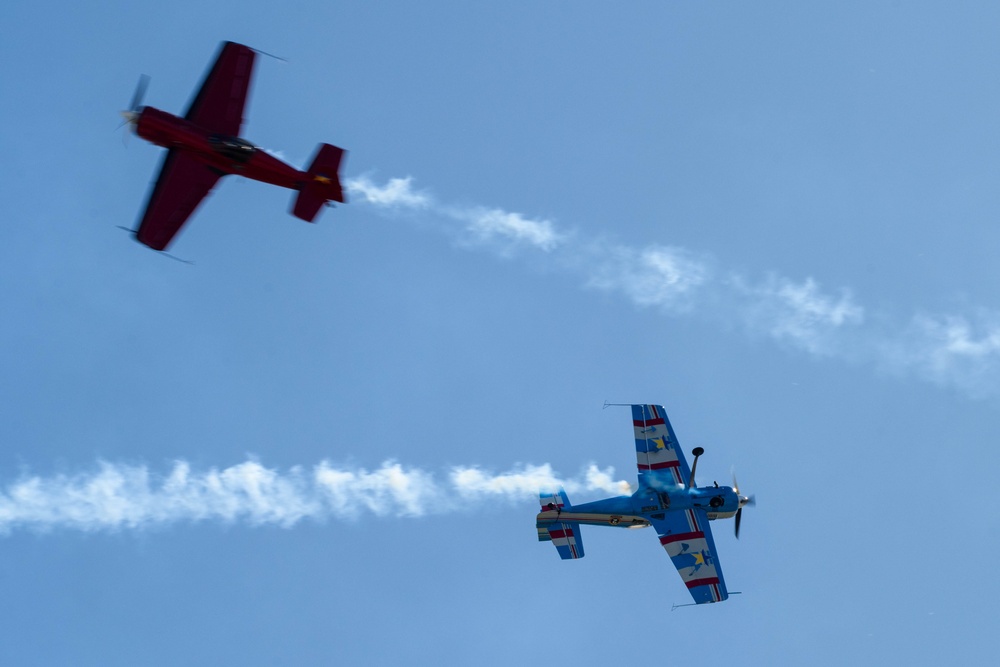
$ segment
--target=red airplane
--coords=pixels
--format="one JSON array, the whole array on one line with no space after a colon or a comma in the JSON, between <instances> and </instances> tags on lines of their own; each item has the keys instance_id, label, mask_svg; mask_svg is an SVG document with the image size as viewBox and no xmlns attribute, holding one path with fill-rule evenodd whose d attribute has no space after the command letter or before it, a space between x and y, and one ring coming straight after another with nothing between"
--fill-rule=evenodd
<instances>
[{"instance_id":1,"label":"red airplane","mask_svg":"<svg viewBox=\"0 0 1000 667\"><path fill-rule=\"evenodd\" d=\"M256 53L250 47L224 41L217 58L183 117L179 117L141 104L149 77L141 78L128 111L121 112L137 135L168 150L135 235L138 241L156 250L163 250L223 175L235 174L298 191L291 212L297 217L313 223L320 208L329 201L346 202L338 174L344 150L328 144L320 145L307 171L300 171L286 164L239 136Z\"/></svg>"}]
</instances>

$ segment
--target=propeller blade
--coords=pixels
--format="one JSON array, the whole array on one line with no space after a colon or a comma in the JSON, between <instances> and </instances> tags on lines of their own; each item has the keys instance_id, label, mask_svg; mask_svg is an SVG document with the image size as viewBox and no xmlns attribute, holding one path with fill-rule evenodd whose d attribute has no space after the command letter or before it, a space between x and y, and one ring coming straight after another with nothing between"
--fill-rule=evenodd
<instances>
[{"instance_id":1,"label":"propeller blade","mask_svg":"<svg viewBox=\"0 0 1000 667\"><path fill-rule=\"evenodd\" d=\"M736 494L739 501L739 506L735 518L735 535L738 540L739 536L743 508L746 506L755 506L756 502L755 495L745 496L741 495L740 492L737 479L734 470L732 473L733 485L733 489Z\"/></svg>"},{"instance_id":2,"label":"propeller blade","mask_svg":"<svg viewBox=\"0 0 1000 667\"><path fill-rule=\"evenodd\" d=\"M149 75L142 74L139 80L128 109L133 112L137 111L141 105L145 95L150 79Z\"/></svg>"},{"instance_id":3,"label":"propeller blade","mask_svg":"<svg viewBox=\"0 0 1000 667\"><path fill-rule=\"evenodd\" d=\"M142 111L142 104L150 79L148 75L142 74L139 79L128 109L120 113L124 120L116 129L120 129L126 125L131 125L134 132ZM128 146L128 131L123 136L122 142L124 146Z\"/></svg>"}]
</instances>

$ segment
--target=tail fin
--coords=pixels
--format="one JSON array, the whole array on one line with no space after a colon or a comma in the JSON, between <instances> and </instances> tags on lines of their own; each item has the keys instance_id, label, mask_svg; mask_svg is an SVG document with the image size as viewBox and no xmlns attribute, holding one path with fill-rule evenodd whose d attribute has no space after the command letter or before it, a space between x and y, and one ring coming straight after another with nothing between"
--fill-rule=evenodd
<instances>
[{"instance_id":1,"label":"tail fin","mask_svg":"<svg viewBox=\"0 0 1000 667\"><path fill-rule=\"evenodd\" d=\"M320 208L328 201L346 202L339 176L339 169L345 150L328 144L321 144L306 173L306 178L295 200L293 211L295 216L308 222L313 222Z\"/></svg>"},{"instance_id":2,"label":"tail fin","mask_svg":"<svg viewBox=\"0 0 1000 667\"><path fill-rule=\"evenodd\" d=\"M557 493L540 493L541 512L537 515L536 524L539 541L552 541L562 559L576 559L585 557L579 523L559 520L560 514L571 506L564 490L560 489Z\"/></svg>"}]
</instances>

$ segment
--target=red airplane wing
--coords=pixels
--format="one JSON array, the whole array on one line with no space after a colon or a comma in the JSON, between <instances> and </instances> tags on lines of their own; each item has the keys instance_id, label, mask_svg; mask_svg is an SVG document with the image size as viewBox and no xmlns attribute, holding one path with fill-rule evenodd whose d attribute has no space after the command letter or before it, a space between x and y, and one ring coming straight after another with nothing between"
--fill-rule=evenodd
<instances>
[{"instance_id":1,"label":"red airplane wing","mask_svg":"<svg viewBox=\"0 0 1000 667\"><path fill-rule=\"evenodd\" d=\"M224 42L215 63L208 72L199 90L185 114L185 119L213 133L238 137L243 120L243 112L252 76L255 54L253 50L245 46L230 42Z\"/></svg>"},{"instance_id":2,"label":"red airplane wing","mask_svg":"<svg viewBox=\"0 0 1000 667\"><path fill-rule=\"evenodd\" d=\"M176 149L170 149L165 157L156 184L151 193L136 236L138 241L156 250L164 250L177 232L211 190L222 174L218 173L189 155Z\"/></svg>"}]
</instances>

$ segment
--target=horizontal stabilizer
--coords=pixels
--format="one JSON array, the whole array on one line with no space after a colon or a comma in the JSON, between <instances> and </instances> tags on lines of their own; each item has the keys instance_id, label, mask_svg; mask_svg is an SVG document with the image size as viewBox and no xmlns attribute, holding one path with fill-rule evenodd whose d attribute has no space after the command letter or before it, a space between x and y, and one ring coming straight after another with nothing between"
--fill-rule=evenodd
<instances>
[{"instance_id":1,"label":"horizontal stabilizer","mask_svg":"<svg viewBox=\"0 0 1000 667\"><path fill-rule=\"evenodd\" d=\"M578 559L585 556L579 522L559 521L558 516L564 508L571 508L570 504L564 491L560 489L557 493L540 493L540 503L542 511L538 516L536 523L539 541L552 541L562 559Z\"/></svg>"},{"instance_id":2,"label":"horizontal stabilizer","mask_svg":"<svg viewBox=\"0 0 1000 667\"><path fill-rule=\"evenodd\" d=\"M547 541L552 541L562 559L577 559L585 557L579 523L566 522L549 524L545 527L547 538L539 538Z\"/></svg>"},{"instance_id":3,"label":"horizontal stabilizer","mask_svg":"<svg viewBox=\"0 0 1000 667\"><path fill-rule=\"evenodd\" d=\"M296 197L293 210L295 216L308 222L313 222L321 207L329 201L346 202L339 176L339 170L345 151L338 147L327 144L321 144L306 173L306 179Z\"/></svg>"}]
</instances>

